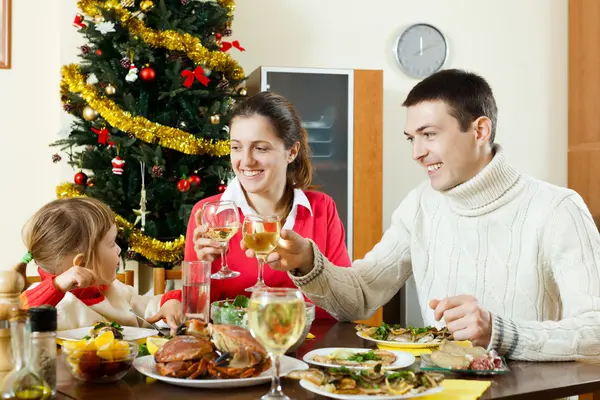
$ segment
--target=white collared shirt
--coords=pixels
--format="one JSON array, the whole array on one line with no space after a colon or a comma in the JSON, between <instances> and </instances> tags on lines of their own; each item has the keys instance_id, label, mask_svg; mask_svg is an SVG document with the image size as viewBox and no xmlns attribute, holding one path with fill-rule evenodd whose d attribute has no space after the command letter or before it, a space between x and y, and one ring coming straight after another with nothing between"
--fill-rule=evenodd
<instances>
[{"instance_id":1,"label":"white collared shirt","mask_svg":"<svg viewBox=\"0 0 600 400\"><path fill-rule=\"evenodd\" d=\"M223 193L221 200L225 200L234 201L241 210L244 215L254 214L258 214L248 203L240 183L237 177L230 181L226 189ZM308 209L312 216L313 212L310 203L304 192L299 189L294 189L294 194L292 208L282 228L288 230L292 230L294 226L297 214L298 206L301 205Z\"/></svg>"}]
</instances>

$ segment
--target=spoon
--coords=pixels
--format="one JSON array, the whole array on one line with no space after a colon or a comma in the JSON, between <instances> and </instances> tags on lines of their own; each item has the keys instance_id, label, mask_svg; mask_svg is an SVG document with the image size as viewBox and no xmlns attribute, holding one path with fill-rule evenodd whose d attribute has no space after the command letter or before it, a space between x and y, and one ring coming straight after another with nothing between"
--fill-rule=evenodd
<instances>
[{"instance_id":1,"label":"spoon","mask_svg":"<svg viewBox=\"0 0 600 400\"><path fill-rule=\"evenodd\" d=\"M158 336L163 337L167 336L161 332L160 328L159 328L154 324L149 322L145 319L140 316L132 309L128 310L140 320L151 326L158 332Z\"/></svg>"}]
</instances>

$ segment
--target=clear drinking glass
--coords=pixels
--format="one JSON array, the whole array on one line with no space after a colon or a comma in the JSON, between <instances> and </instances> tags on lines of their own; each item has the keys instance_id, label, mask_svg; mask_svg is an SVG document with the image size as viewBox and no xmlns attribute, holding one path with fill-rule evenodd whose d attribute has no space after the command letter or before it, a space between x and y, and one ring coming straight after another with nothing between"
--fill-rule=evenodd
<instances>
[{"instance_id":1,"label":"clear drinking glass","mask_svg":"<svg viewBox=\"0 0 600 400\"><path fill-rule=\"evenodd\" d=\"M254 291L251 296L247 313L248 317L248 328L255 339L264 346L272 360L273 367L273 378L270 392L263 396L261 400L290 400L283 392L280 383L280 357L293 345L300 339L304 329L306 316L304 299L299 289L265 287Z\"/></svg>"},{"instance_id":2,"label":"clear drinking glass","mask_svg":"<svg viewBox=\"0 0 600 400\"><path fill-rule=\"evenodd\" d=\"M258 264L258 274L257 281L254 286L244 289L250 292L267 287L264 281L263 276L264 264L269 253L277 247L280 236L281 224L278 216L262 216L253 214L245 216L242 228L243 240L247 247L255 252Z\"/></svg>"},{"instance_id":3,"label":"clear drinking glass","mask_svg":"<svg viewBox=\"0 0 600 400\"><path fill-rule=\"evenodd\" d=\"M227 264L226 256L229 240L236 234L239 229L240 223L237 205L232 201L216 201L214 202L208 202L203 205L202 212L202 224L208 227L207 237L220 243L221 249L221 269L217 272L211 275L211 279L229 279L238 277L240 272L230 270Z\"/></svg>"},{"instance_id":4,"label":"clear drinking glass","mask_svg":"<svg viewBox=\"0 0 600 400\"><path fill-rule=\"evenodd\" d=\"M211 321L209 320L210 304L210 281L211 263L207 261L182 261L182 301L184 315L188 319L199 319L207 323Z\"/></svg>"}]
</instances>

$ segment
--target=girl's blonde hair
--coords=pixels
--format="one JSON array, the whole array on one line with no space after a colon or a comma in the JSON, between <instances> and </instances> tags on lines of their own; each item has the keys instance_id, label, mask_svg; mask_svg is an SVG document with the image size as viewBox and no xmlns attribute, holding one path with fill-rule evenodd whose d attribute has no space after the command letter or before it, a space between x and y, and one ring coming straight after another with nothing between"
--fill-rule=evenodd
<instances>
[{"instance_id":1,"label":"girl's blonde hair","mask_svg":"<svg viewBox=\"0 0 600 400\"><path fill-rule=\"evenodd\" d=\"M24 227L22 234L24 244L38 266L50 273L56 275L63 273L60 269L65 257L83 253L84 259L82 266L95 270L99 263L98 246L102 239L115 223L115 215L107 205L97 199L86 197L79 197L54 200L37 211ZM27 265L23 261L15 267L20 271L24 271Z\"/></svg>"}]
</instances>

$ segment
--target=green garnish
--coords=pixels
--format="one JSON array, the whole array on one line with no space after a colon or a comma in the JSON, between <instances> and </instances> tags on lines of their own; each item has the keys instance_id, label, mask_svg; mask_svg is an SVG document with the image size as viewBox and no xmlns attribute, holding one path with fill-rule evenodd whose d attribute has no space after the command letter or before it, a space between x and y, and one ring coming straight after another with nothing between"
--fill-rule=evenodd
<instances>
[{"instance_id":1,"label":"green garnish","mask_svg":"<svg viewBox=\"0 0 600 400\"><path fill-rule=\"evenodd\" d=\"M409 326L408 328L413 336L424 333L432 329L434 327L428 326L421 328L416 328Z\"/></svg>"},{"instance_id":2,"label":"green garnish","mask_svg":"<svg viewBox=\"0 0 600 400\"><path fill-rule=\"evenodd\" d=\"M374 352L370 351L372 352L362 353L358 353L354 354L348 358L349 361L353 361L360 362L370 361L381 360L381 357L377 356Z\"/></svg>"},{"instance_id":3,"label":"green garnish","mask_svg":"<svg viewBox=\"0 0 600 400\"><path fill-rule=\"evenodd\" d=\"M102 321L93 326L93 330L98 330L105 327L109 327L113 328L118 331L123 331L123 329L120 324L119 324L114 321L110 323Z\"/></svg>"},{"instance_id":4,"label":"green garnish","mask_svg":"<svg viewBox=\"0 0 600 400\"><path fill-rule=\"evenodd\" d=\"M380 340L386 340L388 336L389 331L389 327L386 323L382 323L382 325L381 326L377 328L376 332L372 335L373 339Z\"/></svg>"},{"instance_id":5,"label":"green garnish","mask_svg":"<svg viewBox=\"0 0 600 400\"><path fill-rule=\"evenodd\" d=\"M150 354L147 348L146 344L139 344L138 347L138 357L149 355L151 355Z\"/></svg>"},{"instance_id":6,"label":"green garnish","mask_svg":"<svg viewBox=\"0 0 600 400\"><path fill-rule=\"evenodd\" d=\"M87 335L82 338L86 340L88 340L92 338L88 335Z\"/></svg>"},{"instance_id":7,"label":"green garnish","mask_svg":"<svg viewBox=\"0 0 600 400\"><path fill-rule=\"evenodd\" d=\"M240 308L247 308L249 305L249 298L246 297L242 295L238 295L235 299L233 303L233 307Z\"/></svg>"},{"instance_id":8,"label":"green garnish","mask_svg":"<svg viewBox=\"0 0 600 400\"><path fill-rule=\"evenodd\" d=\"M114 321L113 320L110 324L111 327L119 331L123 331L123 330L122 326Z\"/></svg>"}]
</instances>

